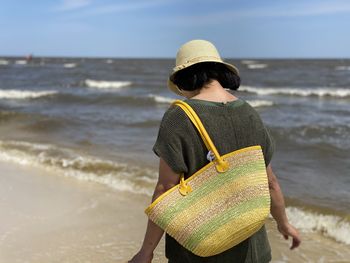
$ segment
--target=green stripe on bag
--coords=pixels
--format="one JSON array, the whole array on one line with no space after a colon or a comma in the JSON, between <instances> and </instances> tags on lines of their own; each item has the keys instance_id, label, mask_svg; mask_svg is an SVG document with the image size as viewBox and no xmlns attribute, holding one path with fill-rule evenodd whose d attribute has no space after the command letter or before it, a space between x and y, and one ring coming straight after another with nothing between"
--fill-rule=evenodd
<instances>
[{"instance_id":1,"label":"green stripe on bag","mask_svg":"<svg viewBox=\"0 0 350 263\"><path fill-rule=\"evenodd\" d=\"M250 200L243 203L219 214L203 225L196 231L195 231L187 241L185 241L183 245L187 248L191 250L195 249L195 245L201 242L211 233L212 233L220 227L229 222L236 215L240 216L247 212L257 208L263 208L270 200L270 196L260 196L255 199Z\"/></svg>"},{"instance_id":2,"label":"green stripe on bag","mask_svg":"<svg viewBox=\"0 0 350 263\"><path fill-rule=\"evenodd\" d=\"M259 171L259 170L264 171L265 167L263 160L259 160L249 163L250 164L245 163L245 164L235 168L235 169L224 173L213 176L209 179L197 189L191 193L189 195L178 200L178 202L174 205L165 210L162 216L162 221L158 221L158 218L155 219L157 224L162 228L166 228L176 214L180 213L184 210L191 206L194 202L200 202L200 199L215 189L219 189L223 184L239 178L248 174ZM229 176L228 173L234 173L234 176Z\"/></svg>"}]
</instances>

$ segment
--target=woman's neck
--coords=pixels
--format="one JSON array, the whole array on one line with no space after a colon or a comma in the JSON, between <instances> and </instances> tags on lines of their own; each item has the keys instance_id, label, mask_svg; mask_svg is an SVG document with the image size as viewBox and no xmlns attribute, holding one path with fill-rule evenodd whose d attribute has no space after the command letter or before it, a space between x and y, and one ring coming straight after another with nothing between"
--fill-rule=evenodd
<instances>
[{"instance_id":1,"label":"woman's neck","mask_svg":"<svg viewBox=\"0 0 350 263\"><path fill-rule=\"evenodd\" d=\"M191 95L193 96L188 96L188 98L193 99L207 100L208 101L223 102L232 101L237 99L237 97L236 97L223 88L219 82L215 80L212 81L204 86L198 91L194 91Z\"/></svg>"}]
</instances>

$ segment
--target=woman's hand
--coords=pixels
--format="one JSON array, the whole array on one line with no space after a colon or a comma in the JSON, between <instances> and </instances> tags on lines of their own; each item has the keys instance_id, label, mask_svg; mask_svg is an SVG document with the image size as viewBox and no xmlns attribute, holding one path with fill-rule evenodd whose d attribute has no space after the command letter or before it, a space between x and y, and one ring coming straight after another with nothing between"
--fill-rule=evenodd
<instances>
[{"instance_id":1,"label":"woman's hand","mask_svg":"<svg viewBox=\"0 0 350 263\"><path fill-rule=\"evenodd\" d=\"M141 250L127 263L151 263L153 258L153 253L147 253Z\"/></svg>"},{"instance_id":2,"label":"woman's hand","mask_svg":"<svg viewBox=\"0 0 350 263\"><path fill-rule=\"evenodd\" d=\"M292 238L292 244L290 248L291 249L297 248L300 244L301 243L301 239L300 235L296 229L290 223L286 223L286 224L280 226L279 224L278 226L278 230L287 241L290 235Z\"/></svg>"},{"instance_id":3,"label":"woman's hand","mask_svg":"<svg viewBox=\"0 0 350 263\"><path fill-rule=\"evenodd\" d=\"M144 240L141 248L139 252L128 262L131 263L151 263L153 256L153 252L157 246L160 240L164 233L164 231L157 225L150 220L149 219ZM158 180L152 200L153 201L159 196L172 187L178 183L180 178L180 174L175 173L162 158L160 158L159 171L159 176Z\"/></svg>"},{"instance_id":4,"label":"woman's hand","mask_svg":"<svg viewBox=\"0 0 350 263\"><path fill-rule=\"evenodd\" d=\"M289 222L285 210L284 198L278 182L276 177L272 169L271 164L267 168L267 173L268 177L269 187L271 198L271 213L273 217L277 223L279 232L283 235L286 240L291 236L293 240L292 241L291 249L297 248L300 245L301 241L300 235L296 229Z\"/></svg>"}]
</instances>

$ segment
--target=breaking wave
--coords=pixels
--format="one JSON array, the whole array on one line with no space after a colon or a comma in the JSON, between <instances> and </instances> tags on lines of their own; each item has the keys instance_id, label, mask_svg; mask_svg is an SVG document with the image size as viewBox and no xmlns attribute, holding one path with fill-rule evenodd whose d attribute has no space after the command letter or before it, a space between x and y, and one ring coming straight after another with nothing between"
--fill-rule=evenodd
<instances>
[{"instance_id":1,"label":"breaking wave","mask_svg":"<svg viewBox=\"0 0 350 263\"><path fill-rule=\"evenodd\" d=\"M260 87L260 88L248 86L242 86L241 85L240 90L241 91L258 94L259 95L280 95L301 96L306 97L308 96L327 97L332 97L341 98L350 97L350 89L340 88L316 88L312 89L308 88L303 89L297 88L268 88Z\"/></svg>"},{"instance_id":2,"label":"breaking wave","mask_svg":"<svg viewBox=\"0 0 350 263\"><path fill-rule=\"evenodd\" d=\"M164 103L168 104L172 103L175 99L170 97L166 97L157 95L150 94L149 97L153 99L155 102L160 103Z\"/></svg>"},{"instance_id":3,"label":"breaking wave","mask_svg":"<svg viewBox=\"0 0 350 263\"><path fill-rule=\"evenodd\" d=\"M16 59L15 64L20 65L26 65L27 63L27 61L25 60L17 60Z\"/></svg>"},{"instance_id":4,"label":"breaking wave","mask_svg":"<svg viewBox=\"0 0 350 263\"><path fill-rule=\"evenodd\" d=\"M271 101L263 100L248 100L247 102L253 107L261 107L268 106L272 106L275 104ZM149 97L153 99L155 102L159 103L170 104L175 100L174 98L161 96L150 94Z\"/></svg>"},{"instance_id":5,"label":"breaking wave","mask_svg":"<svg viewBox=\"0 0 350 263\"><path fill-rule=\"evenodd\" d=\"M255 64L258 62L254 60L242 60L241 63L246 65Z\"/></svg>"},{"instance_id":6,"label":"breaking wave","mask_svg":"<svg viewBox=\"0 0 350 263\"><path fill-rule=\"evenodd\" d=\"M86 79L85 81L85 85L88 87L92 88L107 89L116 89L124 87L129 86L133 83L129 81L114 81L96 80Z\"/></svg>"},{"instance_id":7,"label":"breaking wave","mask_svg":"<svg viewBox=\"0 0 350 263\"><path fill-rule=\"evenodd\" d=\"M6 60L0 59L0 65L7 65L10 63Z\"/></svg>"},{"instance_id":8,"label":"breaking wave","mask_svg":"<svg viewBox=\"0 0 350 263\"><path fill-rule=\"evenodd\" d=\"M109 160L104 160L94 157L85 155L67 148L62 148L49 144L43 144L20 141L0 141L0 160L13 162L21 165L42 167L48 169L53 169L66 176L73 177L80 180L97 182L111 187L118 190L151 195L156 181L156 171L146 168L139 167L136 165L129 165L125 163L120 163Z\"/></svg>"},{"instance_id":9,"label":"breaking wave","mask_svg":"<svg viewBox=\"0 0 350 263\"><path fill-rule=\"evenodd\" d=\"M263 107L272 106L275 104L271 101L261 100L248 100L247 102L253 107Z\"/></svg>"},{"instance_id":10,"label":"breaking wave","mask_svg":"<svg viewBox=\"0 0 350 263\"><path fill-rule=\"evenodd\" d=\"M29 99L36 98L53 95L53 94L57 94L57 91L34 91L14 90L0 90L0 99Z\"/></svg>"},{"instance_id":11,"label":"breaking wave","mask_svg":"<svg viewBox=\"0 0 350 263\"><path fill-rule=\"evenodd\" d=\"M74 68L78 65L75 63L66 63L62 66L65 68Z\"/></svg>"},{"instance_id":12,"label":"breaking wave","mask_svg":"<svg viewBox=\"0 0 350 263\"><path fill-rule=\"evenodd\" d=\"M303 210L299 208L293 207L288 207L286 210L289 219L294 226L304 232L316 232L327 237L332 238L337 241L345 244L350 245L350 222L344 218L334 215L329 215L321 214L314 212Z\"/></svg>"},{"instance_id":13,"label":"breaking wave","mask_svg":"<svg viewBox=\"0 0 350 263\"><path fill-rule=\"evenodd\" d=\"M247 67L250 69L263 69L268 67L268 65L266 64L247 64Z\"/></svg>"},{"instance_id":14,"label":"breaking wave","mask_svg":"<svg viewBox=\"0 0 350 263\"><path fill-rule=\"evenodd\" d=\"M344 71L350 71L350 66L337 66L335 69L335 70Z\"/></svg>"}]
</instances>

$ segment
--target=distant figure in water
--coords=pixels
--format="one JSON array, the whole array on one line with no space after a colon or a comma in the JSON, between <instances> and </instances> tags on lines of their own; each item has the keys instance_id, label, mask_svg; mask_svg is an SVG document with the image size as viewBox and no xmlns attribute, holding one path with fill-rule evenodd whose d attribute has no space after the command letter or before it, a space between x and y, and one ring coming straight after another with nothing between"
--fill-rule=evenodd
<instances>
[{"instance_id":1,"label":"distant figure in water","mask_svg":"<svg viewBox=\"0 0 350 263\"><path fill-rule=\"evenodd\" d=\"M27 62L31 62L33 58L33 55L32 54L28 54L26 57L26 60Z\"/></svg>"}]
</instances>

